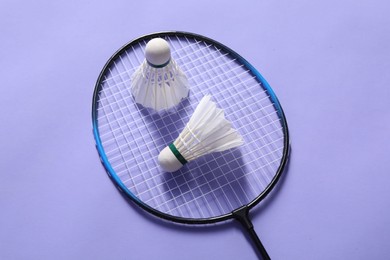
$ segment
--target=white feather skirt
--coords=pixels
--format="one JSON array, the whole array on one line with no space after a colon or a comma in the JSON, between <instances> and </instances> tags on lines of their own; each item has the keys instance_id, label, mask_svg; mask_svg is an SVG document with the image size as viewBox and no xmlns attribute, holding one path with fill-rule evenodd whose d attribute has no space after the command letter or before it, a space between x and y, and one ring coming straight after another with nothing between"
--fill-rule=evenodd
<instances>
[{"instance_id":1,"label":"white feather skirt","mask_svg":"<svg viewBox=\"0 0 390 260\"><path fill-rule=\"evenodd\" d=\"M183 71L178 67L175 61L172 58L168 65L162 68L154 68L149 65L145 59L141 66L133 73L131 81L131 91L135 99L135 102L144 106L144 107L151 108L157 111L167 110L175 106L180 103L180 101L188 96L189 86L187 78Z\"/></svg>"},{"instance_id":2,"label":"white feather skirt","mask_svg":"<svg viewBox=\"0 0 390 260\"><path fill-rule=\"evenodd\" d=\"M217 107L215 103L211 99L211 95L205 95L198 105L189 121L179 136L174 142L174 145L187 161L193 160L203 155L214 152L220 152L242 145L244 142L242 137L236 129L232 128L231 122L226 119L223 110Z\"/></svg>"}]
</instances>

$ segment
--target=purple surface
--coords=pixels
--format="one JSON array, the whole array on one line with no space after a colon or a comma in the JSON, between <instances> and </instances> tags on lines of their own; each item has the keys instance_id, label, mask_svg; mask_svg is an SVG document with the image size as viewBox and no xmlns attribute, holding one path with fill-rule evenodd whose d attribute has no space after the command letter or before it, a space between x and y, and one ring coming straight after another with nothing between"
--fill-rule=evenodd
<instances>
[{"instance_id":1,"label":"purple surface","mask_svg":"<svg viewBox=\"0 0 390 260\"><path fill-rule=\"evenodd\" d=\"M172 1L166 3L111 1L109 5L90 3L71 4L67 3L1 1L0 22L1 26L0 57L1 75L0 102L2 125L0 129L1 156L0 193L0 259L256 259L256 254L237 223L231 223L203 228L182 227L155 219L124 200L111 183L99 161L91 131L91 102L93 88L99 72L110 55L122 45L131 39L150 32L175 29L196 32L213 38L234 49L260 70L276 92L287 115L292 141L292 153L289 168L276 193L252 214L256 230L273 259L386 259L390 253L388 242L390 238L389 166L390 142L389 82L390 78L390 20L387 1L294 1L245 3L238 5L224 1Z\"/></svg>"}]
</instances>

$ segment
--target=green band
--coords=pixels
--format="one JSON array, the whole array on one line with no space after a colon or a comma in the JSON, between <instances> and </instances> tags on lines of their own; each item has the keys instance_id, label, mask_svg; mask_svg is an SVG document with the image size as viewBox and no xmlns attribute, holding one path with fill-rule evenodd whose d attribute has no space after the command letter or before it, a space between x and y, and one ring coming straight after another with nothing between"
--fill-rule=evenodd
<instances>
[{"instance_id":1,"label":"green band","mask_svg":"<svg viewBox=\"0 0 390 260\"><path fill-rule=\"evenodd\" d=\"M160 65L156 65L151 63L148 61L147 62L151 67L156 68L162 68L169 64L170 60L170 59L165 63Z\"/></svg>"},{"instance_id":2,"label":"green band","mask_svg":"<svg viewBox=\"0 0 390 260\"><path fill-rule=\"evenodd\" d=\"M172 152L175 156L183 165L187 163L187 161L177 149L173 143L169 145L169 147Z\"/></svg>"}]
</instances>

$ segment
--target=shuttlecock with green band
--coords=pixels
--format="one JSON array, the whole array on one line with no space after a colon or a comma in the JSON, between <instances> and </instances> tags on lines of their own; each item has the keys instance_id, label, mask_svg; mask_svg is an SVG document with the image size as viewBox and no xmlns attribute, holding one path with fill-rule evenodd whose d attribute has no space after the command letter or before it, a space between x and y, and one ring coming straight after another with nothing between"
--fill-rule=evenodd
<instances>
[{"instance_id":1,"label":"shuttlecock with green band","mask_svg":"<svg viewBox=\"0 0 390 260\"><path fill-rule=\"evenodd\" d=\"M169 109L180 103L181 100L188 96L189 90L189 84L186 76L171 56L171 52L169 44L167 41L161 38L154 38L147 43L145 49L145 58L141 65L136 69L131 78L131 91L136 103L143 105L144 107L151 108L157 111L161 111Z\"/></svg>"},{"instance_id":2,"label":"shuttlecock with green band","mask_svg":"<svg viewBox=\"0 0 390 260\"><path fill-rule=\"evenodd\" d=\"M242 136L232 126L231 122L226 119L224 115L224 111L216 106L216 104L212 101L210 95L206 95L201 100L187 124L176 140L161 151L158 157L158 161L162 169L168 172L173 172L178 170L186 163L206 154L224 151L242 145L244 142Z\"/></svg>"}]
</instances>

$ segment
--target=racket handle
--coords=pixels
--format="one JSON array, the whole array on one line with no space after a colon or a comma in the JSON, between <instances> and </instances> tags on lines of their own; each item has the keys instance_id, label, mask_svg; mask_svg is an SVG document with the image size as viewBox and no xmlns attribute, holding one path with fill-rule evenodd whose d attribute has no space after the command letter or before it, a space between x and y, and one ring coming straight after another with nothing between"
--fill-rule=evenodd
<instances>
[{"instance_id":1,"label":"racket handle","mask_svg":"<svg viewBox=\"0 0 390 260\"><path fill-rule=\"evenodd\" d=\"M261 255L263 260L269 260L271 259L263 245L255 231L252 223L249 217L249 210L247 206L243 206L233 212L233 215L236 220L240 222L249 234L258 251Z\"/></svg>"}]
</instances>

